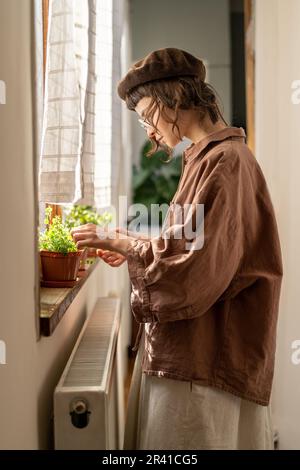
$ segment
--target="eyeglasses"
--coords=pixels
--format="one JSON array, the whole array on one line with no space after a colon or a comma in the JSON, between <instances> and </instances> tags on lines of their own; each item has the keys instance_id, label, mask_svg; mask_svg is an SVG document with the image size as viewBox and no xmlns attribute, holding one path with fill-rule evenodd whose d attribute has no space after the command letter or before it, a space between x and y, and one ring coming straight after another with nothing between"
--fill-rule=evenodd
<instances>
[{"instance_id":1,"label":"eyeglasses","mask_svg":"<svg viewBox=\"0 0 300 470\"><path fill-rule=\"evenodd\" d=\"M153 128L153 126L145 120L143 119L138 119L138 121L143 129L147 130Z\"/></svg>"}]
</instances>

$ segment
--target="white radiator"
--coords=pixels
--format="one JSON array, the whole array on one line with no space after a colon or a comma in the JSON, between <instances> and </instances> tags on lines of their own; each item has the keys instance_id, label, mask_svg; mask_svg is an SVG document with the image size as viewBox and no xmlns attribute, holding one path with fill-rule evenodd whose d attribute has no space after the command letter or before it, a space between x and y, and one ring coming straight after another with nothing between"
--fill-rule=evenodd
<instances>
[{"instance_id":1,"label":"white radiator","mask_svg":"<svg viewBox=\"0 0 300 470\"><path fill-rule=\"evenodd\" d=\"M67 450L72 449L96 450L105 449L118 449L119 418L118 397L124 390L118 390L118 379L116 354L118 334L120 319L120 300L116 298L98 298L95 308L90 316L86 321L54 393L54 421L55 449Z\"/></svg>"}]
</instances>

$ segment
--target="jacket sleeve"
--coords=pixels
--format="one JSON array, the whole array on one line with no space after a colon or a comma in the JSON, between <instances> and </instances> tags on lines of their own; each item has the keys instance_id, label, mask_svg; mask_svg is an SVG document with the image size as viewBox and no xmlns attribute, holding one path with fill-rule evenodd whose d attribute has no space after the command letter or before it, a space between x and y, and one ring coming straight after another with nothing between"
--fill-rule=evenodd
<instances>
[{"instance_id":1,"label":"jacket sleeve","mask_svg":"<svg viewBox=\"0 0 300 470\"><path fill-rule=\"evenodd\" d=\"M193 318L204 314L222 296L233 280L238 270L242 254L241 210L238 194L239 180L239 169L221 160L196 191L189 217L183 218L179 224L171 205L160 236L149 240L132 240L127 251L128 269L132 285L131 298L132 311L138 323L153 322L166 322ZM197 221L197 207L204 207L204 217ZM191 227L196 230L191 234ZM177 236L180 232L182 237Z\"/></svg>"}]
</instances>

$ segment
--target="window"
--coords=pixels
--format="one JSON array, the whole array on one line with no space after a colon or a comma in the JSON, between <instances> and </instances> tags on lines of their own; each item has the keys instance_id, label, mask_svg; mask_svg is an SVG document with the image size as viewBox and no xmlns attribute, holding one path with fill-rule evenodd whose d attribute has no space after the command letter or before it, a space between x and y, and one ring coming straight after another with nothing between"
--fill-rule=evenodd
<instances>
[{"instance_id":1,"label":"window","mask_svg":"<svg viewBox=\"0 0 300 470\"><path fill-rule=\"evenodd\" d=\"M43 119L42 152L40 167L39 192L40 226L43 225L45 206L51 205L53 215L61 215L61 204L72 203L91 205L104 210L109 209L117 192L118 170L121 149L117 148L112 136L120 138L121 103L113 94L114 87L120 76L122 14L119 0L82 1L62 0L43 0L43 22L44 82L45 86ZM47 335L51 334L63 312L70 304L84 281L80 280L75 286L68 290L41 290L41 332Z\"/></svg>"},{"instance_id":2,"label":"window","mask_svg":"<svg viewBox=\"0 0 300 470\"><path fill-rule=\"evenodd\" d=\"M76 203L95 205L99 207L106 207L111 204L112 130L112 82L113 60L112 31L113 13L111 0L90 2L86 1L76 2L69 0L53 0L50 5L45 88L45 103L40 188L41 201L53 203Z\"/></svg>"}]
</instances>

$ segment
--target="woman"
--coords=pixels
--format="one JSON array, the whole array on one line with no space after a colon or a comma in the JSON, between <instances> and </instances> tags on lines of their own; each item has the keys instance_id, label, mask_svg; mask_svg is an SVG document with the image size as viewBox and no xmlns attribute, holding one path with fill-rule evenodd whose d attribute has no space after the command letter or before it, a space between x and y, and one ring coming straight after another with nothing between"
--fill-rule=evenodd
<instances>
[{"instance_id":1,"label":"woman","mask_svg":"<svg viewBox=\"0 0 300 470\"><path fill-rule=\"evenodd\" d=\"M154 449L273 449L273 440L269 405L273 378L277 320L282 273L281 252L273 207L262 171L245 142L245 134L242 128L228 127L221 115L213 89L205 81L205 68L202 61L185 51L173 48L155 50L133 65L118 85L118 92L129 108L137 113L153 144L152 154L161 145L169 153L185 136L193 142L183 153L183 170L176 194L173 198L160 236L149 239L129 233L118 237L119 230L99 237L95 226L84 226L72 232L77 245L98 248L100 256L111 266L118 266L126 260L132 285L131 304L133 313L140 326L137 342L139 347L130 394L124 448ZM184 211L185 204L189 207L188 216Z\"/></svg>"}]
</instances>

